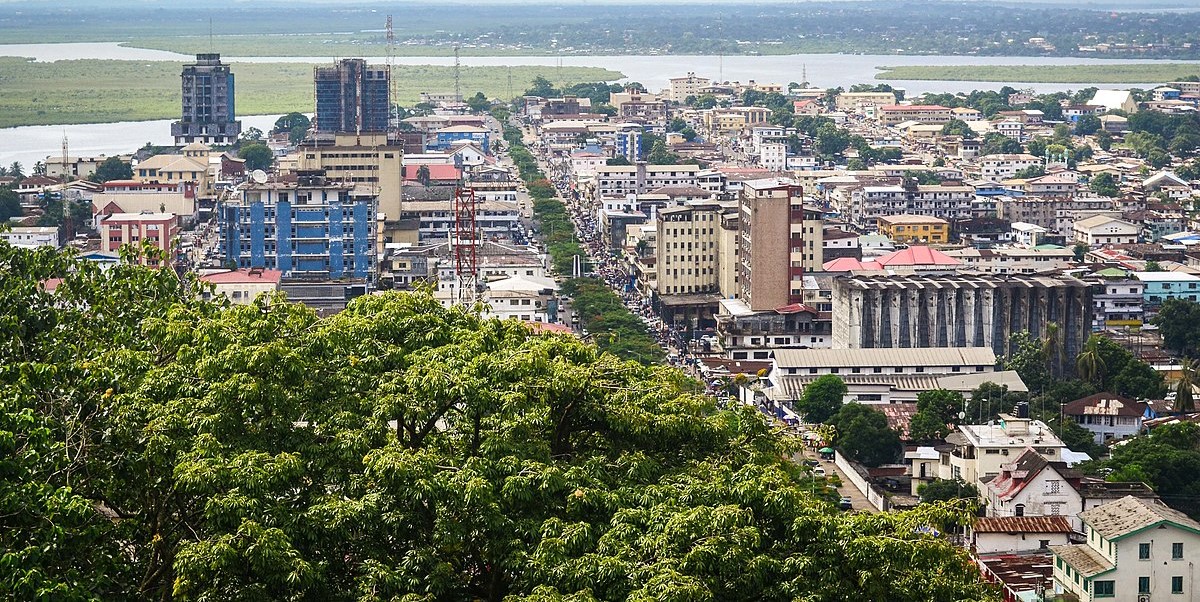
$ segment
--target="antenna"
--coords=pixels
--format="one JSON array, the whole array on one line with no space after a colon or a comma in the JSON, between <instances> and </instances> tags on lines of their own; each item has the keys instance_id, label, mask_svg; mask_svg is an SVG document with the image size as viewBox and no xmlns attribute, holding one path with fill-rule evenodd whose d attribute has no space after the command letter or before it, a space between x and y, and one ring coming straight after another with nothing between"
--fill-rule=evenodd
<instances>
[{"instance_id":1,"label":"antenna","mask_svg":"<svg viewBox=\"0 0 1200 602\"><path fill-rule=\"evenodd\" d=\"M62 148L62 178L65 183L70 175L68 145L68 140L65 128L63 129Z\"/></svg>"},{"instance_id":2,"label":"antenna","mask_svg":"<svg viewBox=\"0 0 1200 602\"><path fill-rule=\"evenodd\" d=\"M802 66L802 73L801 86L806 88L809 87L807 75L806 62Z\"/></svg>"},{"instance_id":3,"label":"antenna","mask_svg":"<svg viewBox=\"0 0 1200 602\"><path fill-rule=\"evenodd\" d=\"M511 102L514 97L512 89L512 68L510 65L507 69L507 78L508 100Z\"/></svg>"},{"instance_id":4,"label":"antenna","mask_svg":"<svg viewBox=\"0 0 1200 602\"><path fill-rule=\"evenodd\" d=\"M395 40L392 15L388 14L386 20L386 25L385 29L386 33L387 55L387 69L389 85L389 119L391 111L391 104L396 102L397 96L396 81L393 73L395 58Z\"/></svg>"},{"instance_id":5,"label":"antenna","mask_svg":"<svg viewBox=\"0 0 1200 602\"><path fill-rule=\"evenodd\" d=\"M461 102L462 98L460 84L460 55L459 57L460 47L456 44L454 48L454 70L455 102Z\"/></svg>"},{"instance_id":6,"label":"antenna","mask_svg":"<svg viewBox=\"0 0 1200 602\"><path fill-rule=\"evenodd\" d=\"M213 52L214 47L213 38L213 20L210 15L209 22L209 29L210 49L210 53Z\"/></svg>"}]
</instances>

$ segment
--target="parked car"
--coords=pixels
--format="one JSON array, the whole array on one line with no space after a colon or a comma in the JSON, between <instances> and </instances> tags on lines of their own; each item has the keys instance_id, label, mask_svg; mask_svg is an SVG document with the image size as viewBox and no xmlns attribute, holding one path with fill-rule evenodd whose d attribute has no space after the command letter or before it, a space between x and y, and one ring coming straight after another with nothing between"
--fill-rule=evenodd
<instances>
[{"instance_id":1,"label":"parked car","mask_svg":"<svg viewBox=\"0 0 1200 602\"><path fill-rule=\"evenodd\" d=\"M819 462L817 460L809 459L804 459L803 464L808 466L817 467L819 466Z\"/></svg>"},{"instance_id":2,"label":"parked car","mask_svg":"<svg viewBox=\"0 0 1200 602\"><path fill-rule=\"evenodd\" d=\"M853 506L851 498L843 496L839 501L839 508L842 510L852 510Z\"/></svg>"},{"instance_id":3,"label":"parked car","mask_svg":"<svg viewBox=\"0 0 1200 602\"><path fill-rule=\"evenodd\" d=\"M823 466L816 466L813 470L815 475L822 478L826 477L826 472Z\"/></svg>"}]
</instances>

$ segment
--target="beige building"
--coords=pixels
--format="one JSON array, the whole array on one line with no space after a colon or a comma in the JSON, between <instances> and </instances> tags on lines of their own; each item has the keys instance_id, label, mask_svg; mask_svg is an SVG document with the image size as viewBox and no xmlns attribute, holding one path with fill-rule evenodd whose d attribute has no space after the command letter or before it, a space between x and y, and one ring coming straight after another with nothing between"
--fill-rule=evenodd
<instances>
[{"instance_id":1,"label":"beige building","mask_svg":"<svg viewBox=\"0 0 1200 602\"><path fill-rule=\"evenodd\" d=\"M840 111L855 112L860 112L864 106L873 106L894 105L896 101L896 96L891 92L844 92L837 95L835 102L836 109Z\"/></svg>"},{"instance_id":2,"label":"beige building","mask_svg":"<svg viewBox=\"0 0 1200 602\"><path fill-rule=\"evenodd\" d=\"M401 146L389 143L386 133L354 135L356 134L335 134L331 139L323 138L314 144L307 144L299 149L297 165L299 170L324 170L330 181L350 182L367 186L371 193L378 196L378 211L384 222L384 239L388 242L397 242L396 222L400 219L403 177L403 151Z\"/></svg>"},{"instance_id":3,"label":"beige building","mask_svg":"<svg viewBox=\"0 0 1200 602\"><path fill-rule=\"evenodd\" d=\"M209 183L209 147L201 143L193 143L183 147L182 154L164 154L156 155L138 163L133 168L133 176L135 181L143 183L178 184L191 186L201 198L210 196Z\"/></svg>"},{"instance_id":4,"label":"beige building","mask_svg":"<svg viewBox=\"0 0 1200 602\"><path fill-rule=\"evenodd\" d=\"M938 105L898 105L893 104L877 107L876 118L886 125L894 125L909 121L915 121L925 124L943 124L953 120L953 115L950 108Z\"/></svg>"},{"instance_id":5,"label":"beige building","mask_svg":"<svg viewBox=\"0 0 1200 602\"><path fill-rule=\"evenodd\" d=\"M710 85L711 79L696 76L694 72L690 72L684 77L670 78L670 88L669 99L673 102L679 104L684 104L689 96L701 96L700 90Z\"/></svg>"},{"instance_id":6,"label":"beige building","mask_svg":"<svg viewBox=\"0 0 1200 602\"><path fill-rule=\"evenodd\" d=\"M720 261L721 216L725 208L720 202L690 202L680 206L669 207L658 211L656 220L657 252L656 269L659 295L674 295L718 292L720 284L719 265Z\"/></svg>"}]
</instances>

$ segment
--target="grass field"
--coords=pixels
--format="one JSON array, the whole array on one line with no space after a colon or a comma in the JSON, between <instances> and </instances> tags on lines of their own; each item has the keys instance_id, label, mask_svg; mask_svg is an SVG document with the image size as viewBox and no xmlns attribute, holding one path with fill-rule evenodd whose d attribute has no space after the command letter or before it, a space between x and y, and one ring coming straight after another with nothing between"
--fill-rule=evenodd
<instances>
[{"instance_id":1,"label":"grass field","mask_svg":"<svg viewBox=\"0 0 1200 602\"><path fill-rule=\"evenodd\" d=\"M85 60L38 63L11 57L0 57L0 127L71 124L160 119L178 117L180 110L180 64L168 62ZM314 111L312 65L284 63L235 63L233 69L236 79L236 107L238 115L251 115ZM415 105L421 92L453 91L453 67L415 65L394 67L398 104ZM539 74L554 82L560 76L568 82L607 81L621 78L622 74L602 68L515 66L511 68L512 93L519 96ZM461 71L461 89L466 96L481 91L491 97L508 98L510 67L463 67Z\"/></svg>"},{"instance_id":2,"label":"grass field","mask_svg":"<svg viewBox=\"0 0 1200 602\"><path fill-rule=\"evenodd\" d=\"M1140 64L1114 63L1103 65L1065 65L1043 66L981 65L957 66L912 66L878 67L884 71L876 75L877 80L936 80L1045 83L1132 83L1159 84L1191 75L1200 75L1200 65L1179 63L1152 63Z\"/></svg>"}]
</instances>

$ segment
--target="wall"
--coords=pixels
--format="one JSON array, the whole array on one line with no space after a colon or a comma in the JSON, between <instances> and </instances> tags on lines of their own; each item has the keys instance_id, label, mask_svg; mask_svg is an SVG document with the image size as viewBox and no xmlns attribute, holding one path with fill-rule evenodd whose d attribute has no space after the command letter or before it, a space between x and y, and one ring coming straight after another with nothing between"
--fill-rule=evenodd
<instances>
[{"instance_id":1,"label":"wall","mask_svg":"<svg viewBox=\"0 0 1200 602\"><path fill-rule=\"evenodd\" d=\"M838 452L835 451L835 464L846 477L850 483L867 497L869 503L879 511L887 511L890 506L888 501L881 491L871 485L862 474L857 471L852 463Z\"/></svg>"}]
</instances>

